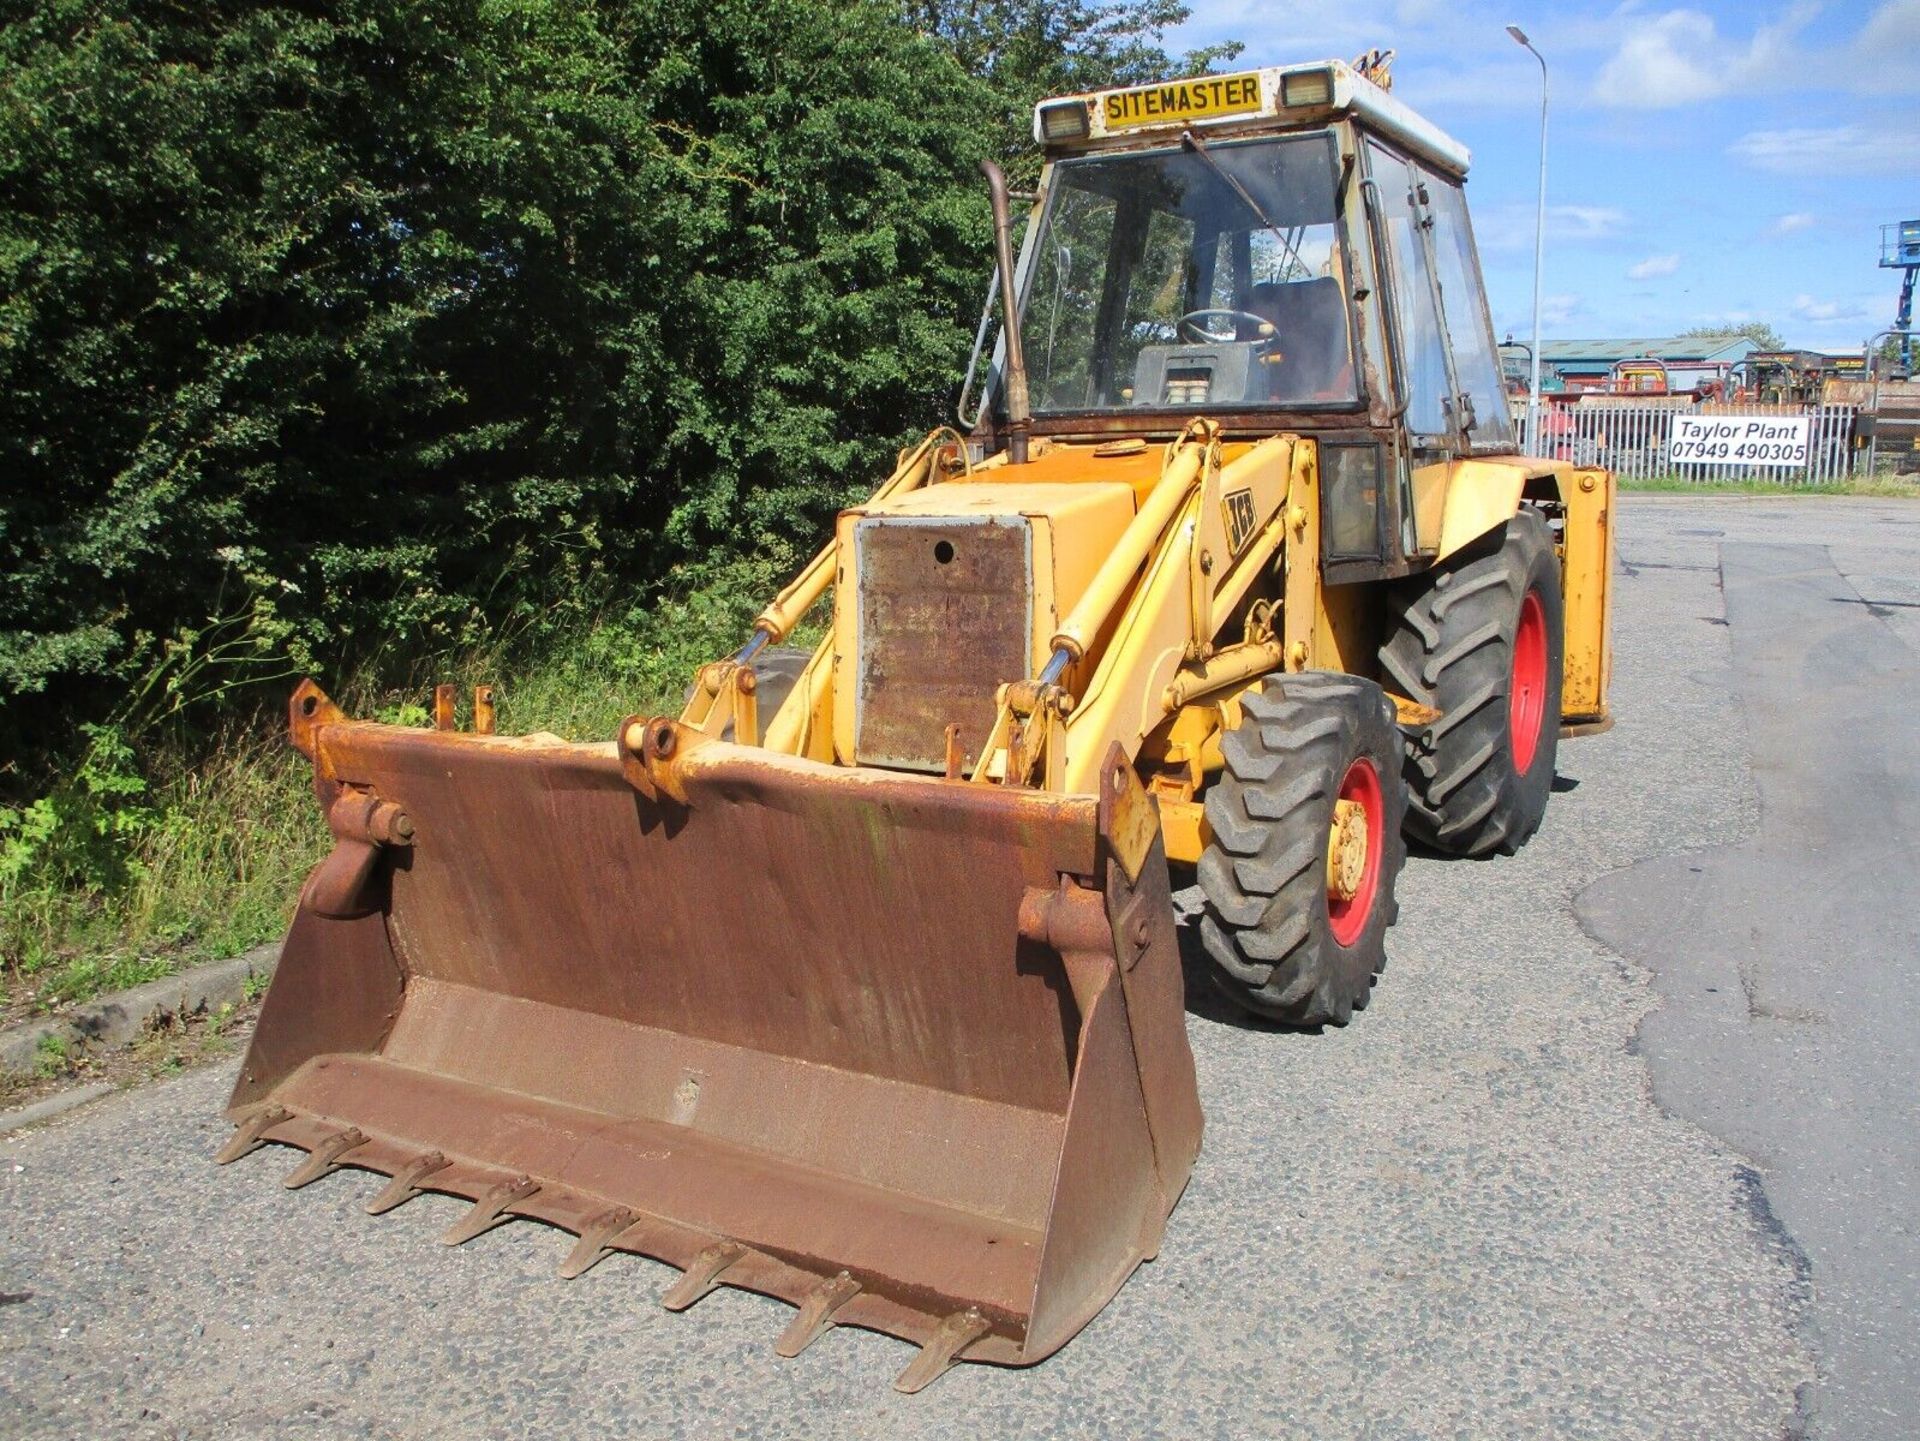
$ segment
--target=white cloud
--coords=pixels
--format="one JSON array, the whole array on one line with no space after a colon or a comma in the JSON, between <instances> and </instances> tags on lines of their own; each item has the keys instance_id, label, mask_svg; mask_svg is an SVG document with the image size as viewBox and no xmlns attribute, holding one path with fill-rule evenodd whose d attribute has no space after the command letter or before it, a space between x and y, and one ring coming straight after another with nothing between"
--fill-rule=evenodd
<instances>
[{"instance_id":1,"label":"white cloud","mask_svg":"<svg viewBox=\"0 0 1920 1441\"><path fill-rule=\"evenodd\" d=\"M1753 131L1742 136L1729 147L1729 153L1756 168L1777 173L1818 175L1913 172L1920 169L1920 158L1907 127L1888 118L1879 126L1870 128L1862 125Z\"/></svg>"},{"instance_id":2,"label":"white cloud","mask_svg":"<svg viewBox=\"0 0 1920 1441\"><path fill-rule=\"evenodd\" d=\"M1168 31L1163 41L1170 52L1227 39L1239 39L1249 47L1241 59L1252 64L1265 65L1326 56L1350 57L1392 35L1398 44L1397 23L1389 8L1375 0L1356 5L1347 0L1300 0L1278 16L1267 0L1199 0L1191 6L1188 20Z\"/></svg>"},{"instance_id":3,"label":"white cloud","mask_svg":"<svg viewBox=\"0 0 1920 1441\"><path fill-rule=\"evenodd\" d=\"M1563 326L1584 312L1585 308L1583 298L1575 294L1545 295L1542 300L1541 317L1543 326Z\"/></svg>"},{"instance_id":4,"label":"white cloud","mask_svg":"<svg viewBox=\"0 0 1920 1441\"><path fill-rule=\"evenodd\" d=\"M1680 268L1681 258L1677 253L1651 256L1629 267L1626 273L1630 279L1643 280L1672 275Z\"/></svg>"},{"instance_id":5,"label":"white cloud","mask_svg":"<svg viewBox=\"0 0 1920 1441\"><path fill-rule=\"evenodd\" d=\"M1796 212L1782 215L1776 218L1770 227L1768 233L1774 236L1785 236L1812 228L1818 223L1817 217L1811 213L1803 212Z\"/></svg>"},{"instance_id":6,"label":"white cloud","mask_svg":"<svg viewBox=\"0 0 1920 1441\"><path fill-rule=\"evenodd\" d=\"M1873 15L1851 46L1851 61L1844 79L1855 89L1868 93L1913 92L1920 67L1915 62L1920 55L1920 0L1890 0Z\"/></svg>"},{"instance_id":7,"label":"white cloud","mask_svg":"<svg viewBox=\"0 0 1920 1441\"><path fill-rule=\"evenodd\" d=\"M1677 10L1636 26L1595 78L1597 94L1603 103L1626 106L1674 107L1720 96L1730 87L1730 76L1722 54L1725 48L1712 18L1694 11Z\"/></svg>"},{"instance_id":8,"label":"white cloud","mask_svg":"<svg viewBox=\"0 0 1920 1441\"><path fill-rule=\"evenodd\" d=\"M1575 244L1603 242L1621 234L1629 224L1626 213L1616 208L1583 204L1549 205L1547 212L1546 237L1549 244ZM1534 245L1537 208L1533 205L1509 203L1474 212L1474 228L1482 251L1491 253L1531 252Z\"/></svg>"},{"instance_id":9,"label":"white cloud","mask_svg":"<svg viewBox=\"0 0 1920 1441\"><path fill-rule=\"evenodd\" d=\"M1434 57L1424 53L1397 76L1394 94L1424 114L1443 107L1453 109L1512 110L1537 114L1540 106L1540 74L1535 62L1522 52L1512 61L1496 52L1497 59L1474 58L1433 63Z\"/></svg>"},{"instance_id":10,"label":"white cloud","mask_svg":"<svg viewBox=\"0 0 1920 1441\"><path fill-rule=\"evenodd\" d=\"M1549 239L1574 240L1590 240L1608 238L1620 232L1627 218L1624 212L1608 207L1581 205L1548 206L1547 234Z\"/></svg>"},{"instance_id":11,"label":"white cloud","mask_svg":"<svg viewBox=\"0 0 1920 1441\"><path fill-rule=\"evenodd\" d=\"M1807 294L1796 295L1792 312L1801 319L1812 322L1824 322L1866 319L1867 312L1863 306L1835 301L1820 301Z\"/></svg>"},{"instance_id":12,"label":"white cloud","mask_svg":"<svg viewBox=\"0 0 1920 1441\"><path fill-rule=\"evenodd\" d=\"M1749 37L1722 33L1714 16L1701 9L1679 8L1651 14L1630 1L1608 14L1612 52L1596 76L1592 97L1607 106L1660 109L1686 106L1731 95L1767 95L1828 89L1860 94L1920 93L1920 0L1886 0L1851 37L1820 47L1802 34L1825 6L1821 0L1797 0L1770 22L1758 24ZM1763 13L1760 6L1722 7L1737 15Z\"/></svg>"}]
</instances>

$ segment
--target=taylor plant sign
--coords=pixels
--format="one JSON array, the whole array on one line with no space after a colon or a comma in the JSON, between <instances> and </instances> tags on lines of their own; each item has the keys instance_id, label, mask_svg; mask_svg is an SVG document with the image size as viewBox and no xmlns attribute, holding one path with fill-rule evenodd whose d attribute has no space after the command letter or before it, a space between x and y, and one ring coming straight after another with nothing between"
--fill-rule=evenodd
<instances>
[{"instance_id":1,"label":"taylor plant sign","mask_svg":"<svg viewBox=\"0 0 1920 1441\"><path fill-rule=\"evenodd\" d=\"M1678 415L1673 418L1669 435L1668 459L1675 464L1693 463L1758 467L1767 466L1805 466L1809 458L1810 416L1700 416Z\"/></svg>"}]
</instances>

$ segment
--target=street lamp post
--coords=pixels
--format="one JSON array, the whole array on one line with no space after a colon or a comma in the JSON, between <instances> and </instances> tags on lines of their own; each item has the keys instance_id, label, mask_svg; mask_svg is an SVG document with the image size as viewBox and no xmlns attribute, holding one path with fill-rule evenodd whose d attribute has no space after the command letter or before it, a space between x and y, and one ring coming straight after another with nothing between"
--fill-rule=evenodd
<instances>
[{"instance_id":1,"label":"street lamp post","mask_svg":"<svg viewBox=\"0 0 1920 1441\"><path fill-rule=\"evenodd\" d=\"M1536 247L1533 287L1531 374L1527 413L1526 442L1529 450L1538 450L1539 444L1542 280L1546 202L1548 78L1546 62L1519 25L1510 23L1505 28L1514 41L1530 52L1540 64L1542 80L1540 134L1540 171L1536 226Z\"/></svg>"}]
</instances>

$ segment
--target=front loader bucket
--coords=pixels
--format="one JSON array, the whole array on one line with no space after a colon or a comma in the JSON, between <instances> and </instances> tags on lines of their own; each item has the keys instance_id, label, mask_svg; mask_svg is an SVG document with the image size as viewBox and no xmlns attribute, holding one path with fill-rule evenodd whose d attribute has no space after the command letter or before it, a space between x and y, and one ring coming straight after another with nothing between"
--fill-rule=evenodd
<instances>
[{"instance_id":1,"label":"front loader bucket","mask_svg":"<svg viewBox=\"0 0 1920 1441\"><path fill-rule=\"evenodd\" d=\"M566 1276L619 1249L660 1258L687 1272L663 1299L678 1310L721 1283L776 1296L800 1308L776 1346L792 1356L834 1323L888 1331L925 1347L895 1384L916 1391L957 1359L1023 1364L1045 1357L1074 1334L1156 1248L1198 1148L1201 1124L1157 812L1117 750L1100 795L1067 796L838 767L709 740L666 720L630 725L617 745L578 745L347 722L309 682L294 696L294 740L310 753L337 846L308 881L232 1099L226 1161L271 1141L307 1149L290 1187L348 1165L393 1178L367 1208L385 1211L425 1189L473 1199L450 1244L524 1216L577 1232Z\"/></svg>"}]
</instances>

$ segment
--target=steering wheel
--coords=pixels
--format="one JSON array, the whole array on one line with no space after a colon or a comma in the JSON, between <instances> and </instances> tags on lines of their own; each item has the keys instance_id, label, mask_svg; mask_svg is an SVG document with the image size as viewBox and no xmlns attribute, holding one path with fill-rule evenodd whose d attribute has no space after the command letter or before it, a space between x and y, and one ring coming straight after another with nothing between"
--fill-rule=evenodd
<instances>
[{"instance_id":1,"label":"steering wheel","mask_svg":"<svg viewBox=\"0 0 1920 1441\"><path fill-rule=\"evenodd\" d=\"M1204 317L1224 317L1236 322L1248 322L1259 339L1270 339L1276 329L1271 321L1247 311L1230 308L1201 308L1183 314L1176 322L1176 332L1198 343L1229 343L1238 339L1237 328L1224 334L1213 332L1198 322Z\"/></svg>"}]
</instances>

